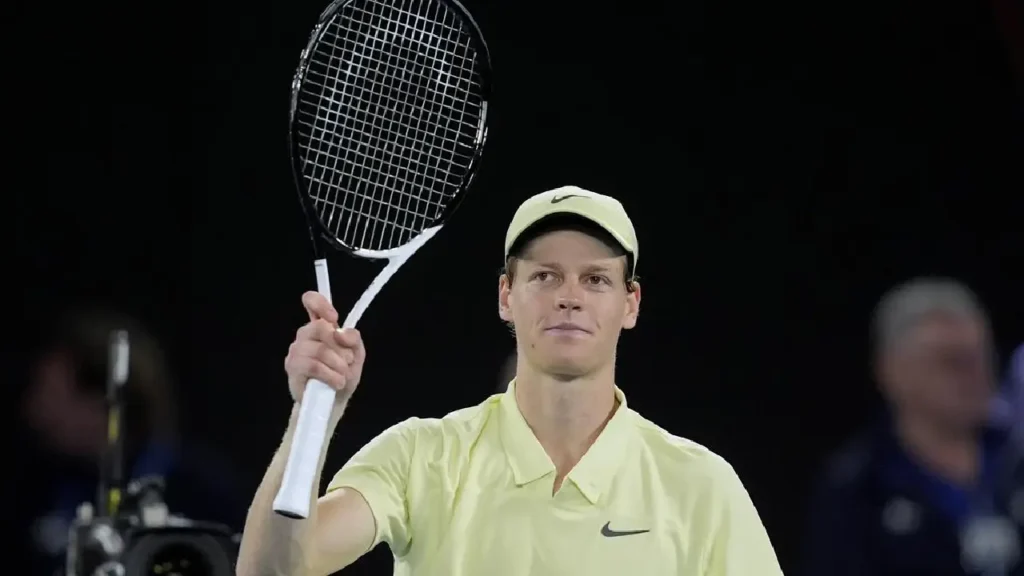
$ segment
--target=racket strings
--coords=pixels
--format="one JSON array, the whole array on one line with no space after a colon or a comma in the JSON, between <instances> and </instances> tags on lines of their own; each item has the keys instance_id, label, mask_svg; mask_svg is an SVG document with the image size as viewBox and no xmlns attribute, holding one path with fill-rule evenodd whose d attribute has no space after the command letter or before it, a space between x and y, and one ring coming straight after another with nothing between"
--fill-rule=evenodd
<instances>
[{"instance_id":1,"label":"racket strings","mask_svg":"<svg viewBox=\"0 0 1024 576\"><path fill-rule=\"evenodd\" d=\"M460 18L437 0L403 0L386 4L372 0L351 2L329 20L309 56L307 72L297 100L295 119L307 192L323 224L344 246L381 251L401 246L435 221L462 187L478 143L478 127L484 110L475 47Z\"/></svg>"}]
</instances>

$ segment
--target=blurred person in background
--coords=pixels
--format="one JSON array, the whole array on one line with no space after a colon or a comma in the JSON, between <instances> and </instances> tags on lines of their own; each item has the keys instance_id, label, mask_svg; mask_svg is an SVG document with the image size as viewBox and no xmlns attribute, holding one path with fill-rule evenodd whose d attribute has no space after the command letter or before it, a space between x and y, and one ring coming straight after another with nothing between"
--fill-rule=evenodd
<instances>
[{"instance_id":1,"label":"blurred person in background","mask_svg":"<svg viewBox=\"0 0 1024 576\"><path fill-rule=\"evenodd\" d=\"M19 443L19 461L14 520L17 532L28 539L18 550L25 554L30 574L62 574L69 526L79 504L96 501L99 467L106 445L107 408L105 398L108 375L109 340L113 330L128 330L130 342L129 378L125 386L124 480L161 477L166 487L165 497L170 513L191 519L224 523L236 530L240 528L245 509L222 462L192 443L184 444L178 430L176 393L164 354L156 340L136 321L116 312L86 311L69 314L45 339L30 368L30 378L21 402L22 416L35 442Z\"/></svg>"},{"instance_id":2,"label":"blurred person in background","mask_svg":"<svg viewBox=\"0 0 1024 576\"><path fill-rule=\"evenodd\" d=\"M1010 383L1008 390L1009 394L1013 426L1015 429L1017 441L1019 445L1024 445L1024 343L1017 348L1012 360L1008 376Z\"/></svg>"},{"instance_id":3,"label":"blurred person in background","mask_svg":"<svg viewBox=\"0 0 1024 576\"><path fill-rule=\"evenodd\" d=\"M1003 389L993 405L993 419L999 424L1012 430L1018 444L1024 443L1024 343L1016 349L1012 356L1008 366Z\"/></svg>"},{"instance_id":4,"label":"blurred person in background","mask_svg":"<svg viewBox=\"0 0 1024 576\"><path fill-rule=\"evenodd\" d=\"M1020 551L1024 521L1024 468L1013 454L1007 428L991 425L990 410L997 389L992 338L988 317L974 294L962 284L948 279L917 279L891 290L879 303L874 320L876 378L887 406L880 421L870 426L829 461L811 503L810 524L806 542L804 573L808 576L964 575L1007 576L1024 574Z\"/></svg>"}]
</instances>

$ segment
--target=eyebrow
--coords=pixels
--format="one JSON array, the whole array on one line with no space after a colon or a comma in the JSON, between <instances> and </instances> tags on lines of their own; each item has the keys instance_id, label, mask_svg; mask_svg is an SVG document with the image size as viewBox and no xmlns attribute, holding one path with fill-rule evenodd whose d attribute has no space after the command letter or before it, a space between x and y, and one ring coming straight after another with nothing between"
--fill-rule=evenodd
<instances>
[{"instance_id":1,"label":"eyebrow","mask_svg":"<svg viewBox=\"0 0 1024 576\"><path fill-rule=\"evenodd\" d=\"M609 272L613 271L613 267L607 264L593 264L582 267L588 272ZM553 262L531 261L531 263L538 267L558 269L560 270L564 268L564 266Z\"/></svg>"}]
</instances>

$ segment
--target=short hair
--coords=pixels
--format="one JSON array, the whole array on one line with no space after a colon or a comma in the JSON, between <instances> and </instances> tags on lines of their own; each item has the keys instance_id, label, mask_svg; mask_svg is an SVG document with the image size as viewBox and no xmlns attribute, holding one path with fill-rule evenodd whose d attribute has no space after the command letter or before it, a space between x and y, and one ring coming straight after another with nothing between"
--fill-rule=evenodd
<instances>
[{"instance_id":1,"label":"short hair","mask_svg":"<svg viewBox=\"0 0 1024 576\"><path fill-rule=\"evenodd\" d=\"M627 291L631 293L634 289L634 282L639 280L633 273L633 258L613 236L603 228L590 220L573 214L557 214L542 219L521 233L511 247L501 274L507 276L511 285L514 279L516 261L523 258L523 253L531 241L543 235L554 231L571 230L586 234L602 242L612 250L616 257L626 256L623 281Z\"/></svg>"},{"instance_id":2,"label":"short hair","mask_svg":"<svg viewBox=\"0 0 1024 576\"><path fill-rule=\"evenodd\" d=\"M884 295L875 309L872 325L872 335L876 357L890 348L910 330L918 325L928 317L937 314L948 314L976 318L984 324L987 333L990 328L987 314L974 292L961 283L950 278L930 277L923 277L911 280L892 289Z\"/></svg>"}]
</instances>

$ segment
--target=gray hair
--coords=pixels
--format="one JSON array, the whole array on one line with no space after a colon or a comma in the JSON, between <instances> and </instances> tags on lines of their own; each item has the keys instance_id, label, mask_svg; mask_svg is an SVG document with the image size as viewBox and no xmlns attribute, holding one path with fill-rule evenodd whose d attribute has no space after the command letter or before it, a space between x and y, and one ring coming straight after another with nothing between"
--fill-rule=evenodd
<instances>
[{"instance_id":1,"label":"gray hair","mask_svg":"<svg viewBox=\"0 0 1024 576\"><path fill-rule=\"evenodd\" d=\"M990 330L988 316L976 294L961 283L951 279L929 277L913 279L892 289L882 298L875 311L872 328L876 354L888 349L892 346L911 329L933 314L948 314L976 318L983 322L986 332Z\"/></svg>"}]
</instances>

